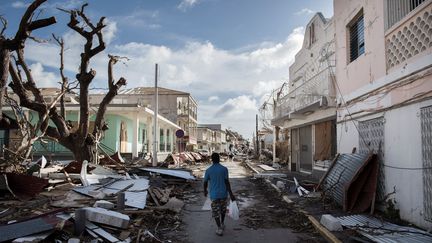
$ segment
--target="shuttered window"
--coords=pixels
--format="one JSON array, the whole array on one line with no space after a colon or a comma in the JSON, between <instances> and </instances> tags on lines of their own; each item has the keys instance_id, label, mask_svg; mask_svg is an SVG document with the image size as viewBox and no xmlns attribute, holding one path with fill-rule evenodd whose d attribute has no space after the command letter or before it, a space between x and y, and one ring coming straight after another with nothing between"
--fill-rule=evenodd
<instances>
[{"instance_id":1,"label":"shuttered window","mask_svg":"<svg viewBox=\"0 0 432 243\"><path fill-rule=\"evenodd\" d=\"M348 27L349 31L349 43L350 49L349 47L350 52L349 54L350 58L350 62L351 62L357 59L360 55L364 54L365 50L364 29L364 20L363 13L362 13L356 17L351 23Z\"/></svg>"}]
</instances>

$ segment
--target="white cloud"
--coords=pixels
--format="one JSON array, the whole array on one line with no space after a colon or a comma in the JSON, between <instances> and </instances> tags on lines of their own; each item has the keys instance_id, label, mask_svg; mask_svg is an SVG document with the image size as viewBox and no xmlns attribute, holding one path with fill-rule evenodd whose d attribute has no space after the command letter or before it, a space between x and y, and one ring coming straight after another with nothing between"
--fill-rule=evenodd
<instances>
[{"instance_id":1,"label":"white cloud","mask_svg":"<svg viewBox=\"0 0 432 243\"><path fill-rule=\"evenodd\" d=\"M31 3L26 3L22 1L15 1L11 4L13 8L27 8L30 4Z\"/></svg>"},{"instance_id":2,"label":"white cloud","mask_svg":"<svg viewBox=\"0 0 432 243\"><path fill-rule=\"evenodd\" d=\"M209 103L210 102L218 101L219 99L219 97L217 96L210 96L208 99Z\"/></svg>"},{"instance_id":3,"label":"white cloud","mask_svg":"<svg viewBox=\"0 0 432 243\"><path fill-rule=\"evenodd\" d=\"M176 7L182 11L185 11L190 8L191 8L199 2L198 0L181 0L180 4Z\"/></svg>"},{"instance_id":4,"label":"white cloud","mask_svg":"<svg viewBox=\"0 0 432 243\"><path fill-rule=\"evenodd\" d=\"M315 13L316 11L306 8L304 8L295 13L295 15L310 15Z\"/></svg>"},{"instance_id":5,"label":"white cloud","mask_svg":"<svg viewBox=\"0 0 432 243\"><path fill-rule=\"evenodd\" d=\"M160 67L160 86L189 92L198 100L205 100L204 104L199 104L198 119L200 123L216 122L229 124L234 129L243 129L246 135L250 136L249 130L253 130L253 123L239 124L244 119L254 119L258 107L261 103L264 95L280 85L289 76L289 65L293 62L295 55L301 47L303 40L304 28L295 28L283 42L271 44L266 43L255 48L239 52L226 50L215 47L211 42L202 42L190 41L183 48L173 49L166 46L159 46L138 42L131 42L120 45L109 45L106 51L95 56L91 63L90 67L98 72L92 86L97 87L106 87L108 53L128 57L127 65L116 64L114 73L117 78L122 76L128 80L128 88L142 86L152 86L154 77L154 64L158 63ZM45 67L59 68L59 47L52 43L44 44L29 42L26 48L26 57L34 62L41 62ZM83 38L70 30L63 37L66 43L65 69L74 77L79 65L79 57L82 50ZM116 22L112 19L107 22L109 27L105 30L107 42L116 37ZM217 114L224 119L218 121Z\"/></svg>"},{"instance_id":6,"label":"white cloud","mask_svg":"<svg viewBox=\"0 0 432 243\"><path fill-rule=\"evenodd\" d=\"M60 77L52 72L49 72L45 71L43 65L39 62L38 62L29 66L33 77L39 88L40 87L54 87L58 86L61 79Z\"/></svg>"}]
</instances>

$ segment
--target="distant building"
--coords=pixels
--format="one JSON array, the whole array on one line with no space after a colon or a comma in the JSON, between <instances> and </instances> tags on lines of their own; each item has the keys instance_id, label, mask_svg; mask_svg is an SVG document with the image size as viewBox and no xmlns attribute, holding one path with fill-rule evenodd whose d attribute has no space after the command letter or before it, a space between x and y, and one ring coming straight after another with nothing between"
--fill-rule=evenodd
<instances>
[{"instance_id":1,"label":"distant building","mask_svg":"<svg viewBox=\"0 0 432 243\"><path fill-rule=\"evenodd\" d=\"M288 133L289 143L279 143L288 147L284 149L278 147L278 152L289 150L289 168L293 171L299 171L307 173L316 173L320 174L327 169L336 151L336 132L335 128L336 116L335 98L336 94L334 85L335 51L334 39L335 33L333 19L327 19L320 13L316 13L307 24L302 48L295 56L295 60L289 69L290 79L288 83L288 93L279 96L275 104L274 115L272 121L272 125L277 127L277 131L281 130Z\"/></svg>"},{"instance_id":2,"label":"distant building","mask_svg":"<svg viewBox=\"0 0 432 243\"><path fill-rule=\"evenodd\" d=\"M222 125L220 124L199 124L198 127L198 148L201 149L205 149L209 151L210 152L226 152L228 149L227 145L226 132L222 129Z\"/></svg>"},{"instance_id":3,"label":"distant building","mask_svg":"<svg viewBox=\"0 0 432 243\"><path fill-rule=\"evenodd\" d=\"M140 100L133 96L128 98L121 96L113 102L108 105L105 117L105 121L109 128L104 134L100 144L100 150L102 154L105 153L111 154L117 151L128 157L135 158L140 156L145 153L151 153L153 144L153 122L154 112L150 109L142 104ZM157 132L158 140L158 159L161 161L165 159L167 155L173 152L175 145L175 133L180 127L171 121L160 115L158 117L158 124L159 128ZM47 140L47 143L38 142L34 145L33 154L37 156L40 155L51 156L59 158L69 158L73 155L70 151L54 141ZM78 97L74 94L67 94L65 99L66 117L70 122L73 127L78 127L77 123L78 119L80 106L77 101ZM14 141L19 141L16 136L17 132L12 129L3 129L0 133L0 142L8 147L14 146ZM92 94L90 97L90 131L93 127L97 109L104 94ZM56 88L45 88L40 90L47 102L51 102L53 98L61 91ZM27 109L23 109L28 117L37 117L36 112ZM9 107L5 107L4 112L10 117L14 117Z\"/></svg>"},{"instance_id":4,"label":"distant building","mask_svg":"<svg viewBox=\"0 0 432 243\"><path fill-rule=\"evenodd\" d=\"M338 152L350 154L354 147L360 153L374 152L379 154L380 164L376 202L382 207L386 198L395 200L396 208L400 210L400 218L430 230L432 226L432 52L432 0L360 0L354 1L334 0L334 22L336 33L336 78L340 92L337 97L337 135Z\"/></svg>"},{"instance_id":5,"label":"distant building","mask_svg":"<svg viewBox=\"0 0 432 243\"><path fill-rule=\"evenodd\" d=\"M190 93L159 87L158 92L158 100L159 114L179 126L184 132L185 136L181 139L176 140L176 151L192 150L197 147L197 103L191 95ZM154 105L154 87L137 87L139 88L126 89L119 91L119 94L114 99L112 103L115 104L120 104L127 103L132 101L139 104L147 106L152 110ZM103 95L100 95L99 99L103 99ZM96 99L92 96L93 101Z\"/></svg>"}]
</instances>

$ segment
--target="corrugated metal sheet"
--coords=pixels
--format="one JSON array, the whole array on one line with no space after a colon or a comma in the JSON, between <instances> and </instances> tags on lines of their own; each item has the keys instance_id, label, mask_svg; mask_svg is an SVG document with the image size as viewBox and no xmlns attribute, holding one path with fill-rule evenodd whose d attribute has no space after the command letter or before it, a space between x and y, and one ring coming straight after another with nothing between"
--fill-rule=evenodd
<instances>
[{"instance_id":1,"label":"corrugated metal sheet","mask_svg":"<svg viewBox=\"0 0 432 243\"><path fill-rule=\"evenodd\" d=\"M188 180L195 180L195 178L191 173L191 172L183 170L173 169L154 168L139 168L142 170L156 173L173 176L175 177L182 178Z\"/></svg>"},{"instance_id":2,"label":"corrugated metal sheet","mask_svg":"<svg viewBox=\"0 0 432 243\"><path fill-rule=\"evenodd\" d=\"M363 165L370 155L366 154L340 154L334 165L331 170L327 175L324 181L323 186L324 188L338 204L343 205L344 203L344 195L345 185L352 181L354 176Z\"/></svg>"},{"instance_id":3,"label":"corrugated metal sheet","mask_svg":"<svg viewBox=\"0 0 432 243\"><path fill-rule=\"evenodd\" d=\"M126 200L125 205L131 207L143 209L145 207L147 198L147 190L149 187L149 180L145 179L133 179L131 180L124 180L116 181L107 185L102 186L98 185L92 185L84 187L78 187L73 190L77 192L86 195L91 196L91 191L100 191L106 194L114 194L126 188L131 185L133 186L129 188L125 191L125 198Z\"/></svg>"},{"instance_id":4,"label":"corrugated metal sheet","mask_svg":"<svg viewBox=\"0 0 432 243\"><path fill-rule=\"evenodd\" d=\"M354 229L364 236L371 240L375 242L382 243L404 243L402 242L411 243L428 243L432 242L432 235L424 231L414 228L401 226L380 220L376 218L371 216L361 215L353 215L349 216L338 217L338 219L342 225L349 228Z\"/></svg>"}]
</instances>

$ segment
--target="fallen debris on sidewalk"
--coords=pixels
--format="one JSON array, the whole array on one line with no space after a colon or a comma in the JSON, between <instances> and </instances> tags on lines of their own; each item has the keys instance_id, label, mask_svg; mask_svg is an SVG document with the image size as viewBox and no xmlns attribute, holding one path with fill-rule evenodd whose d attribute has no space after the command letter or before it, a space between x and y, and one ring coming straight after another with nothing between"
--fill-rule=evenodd
<instances>
[{"instance_id":1,"label":"fallen debris on sidewalk","mask_svg":"<svg viewBox=\"0 0 432 243\"><path fill-rule=\"evenodd\" d=\"M358 232L369 239L375 242L422 242L427 243L432 242L432 234L428 233L428 232L411 227L407 227L398 225L383 221L372 216L360 215L353 215L349 216L345 216L337 218L343 226L357 231Z\"/></svg>"},{"instance_id":2,"label":"fallen debris on sidewalk","mask_svg":"<svg viewBox=\"0 0 432 243\"><path fill-rule=\"evenodd\" d=\"M323 177L320 184L318 186L323 188L323 194L327 195L333 198L338 204L342 206L344 211L359 213L364 212L373 206L375 197L378 173L378 163L375 155L371 153L369 154L339 154L327 172Z\"/></svg>"}]
</instances>

